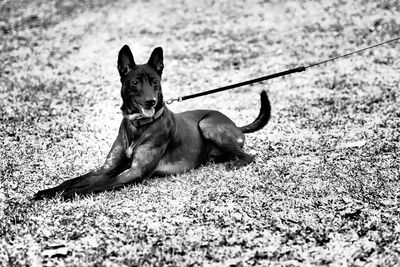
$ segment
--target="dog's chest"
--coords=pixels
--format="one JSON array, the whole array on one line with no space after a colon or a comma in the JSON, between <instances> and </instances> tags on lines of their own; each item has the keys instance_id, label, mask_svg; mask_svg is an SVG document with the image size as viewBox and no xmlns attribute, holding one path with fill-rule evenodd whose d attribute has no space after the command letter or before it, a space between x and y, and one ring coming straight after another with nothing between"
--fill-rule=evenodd
<instances>
[{"instance_id":1,"label":"dog's chest","mask_svg":"<svg viewBox=\"0 0 400 267\"><path fill-rule=\"evenodd\" d=\"M138 131L136 127L128 121L127 120L125 127L125 136L124 140L125 146L125 153L128 159L132 158L132 155L135 148L137 146L139 137L138 136Z\"/></svg>"}]
</instances>

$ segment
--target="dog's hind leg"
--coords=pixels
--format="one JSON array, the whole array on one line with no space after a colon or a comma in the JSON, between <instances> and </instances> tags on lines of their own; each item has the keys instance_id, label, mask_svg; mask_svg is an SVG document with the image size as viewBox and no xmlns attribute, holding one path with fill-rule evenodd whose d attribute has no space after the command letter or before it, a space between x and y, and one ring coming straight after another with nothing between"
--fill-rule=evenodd
<instances>
[{"instance_id":1,"label":"dog's hind leg","mask_svg":"<svg viewBox=\"0 0 400 267\"><path fill-rule=\"evenodd\" d=\"M218 159L224 158L228 161L229 160L234 160L227 163L227 169L236 169L246 165L253 161L253 157L245 152L243 151L244 139L244 135L238 127L227 117L221 113L217 112L213 112L208 115L202 119L199 123L199 127L202 134L205 139L212 143L223 155L218 155Z\"/></svg>"}]
</instances>

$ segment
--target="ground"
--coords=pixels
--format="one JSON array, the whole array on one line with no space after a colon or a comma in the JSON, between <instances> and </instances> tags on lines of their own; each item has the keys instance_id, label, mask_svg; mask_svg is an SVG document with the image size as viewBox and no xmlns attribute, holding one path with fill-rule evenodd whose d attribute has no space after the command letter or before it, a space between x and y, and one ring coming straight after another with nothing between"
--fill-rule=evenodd
<instances>
[{"instance_id":1,"label":"ground","mask_svg":"<svg viewBox=\"0 0 400 267\"><path fill-rule=\"evenodd\" d=\"M1 156L0 169L0 266L96 266L178 265L245 266L252 265L293 266L327 265L387 266L400 264L400 163L398 156L400 145L400 42L393 43L299 73L251 86L170 105L170 109L177 112L197 108L219 109L240 125L251 122L259 112L259 91L267 89L272 105L272 118L266 129L247 135L245 150L255 156L255 162L239 170L227 171L223 165L211 163L183 174L153 179L115 191L64 201L59 198L34 202L30 200L34 193L99 166L103 161L116 135L121 118L118 73L116 67L118 50L125 44L129 44L138 63L146 62L153 48L160 45L164 48L165 64L163 87L165 98L176 97L258 77L302 65L310 64L400 35L400 3L396 1L199 1L60 1L2 0L0 4L0 115Z\"/></svg>"}]
</instances>

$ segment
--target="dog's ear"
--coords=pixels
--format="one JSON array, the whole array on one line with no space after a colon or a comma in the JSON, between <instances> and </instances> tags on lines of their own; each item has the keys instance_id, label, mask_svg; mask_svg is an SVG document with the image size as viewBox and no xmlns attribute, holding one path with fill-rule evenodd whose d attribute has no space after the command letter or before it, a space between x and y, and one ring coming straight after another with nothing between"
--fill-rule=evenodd
<instances>
[{"instance_id":1,"label":"dog's ear","mask_svg":"<svg viewBox=\"0 0 400 267\"><path fill-rule=\"evenodd\" d=\"M160 47L158 47L154 49L147 63L149 65L156 70L159 75L161 76L164 67L163 60L163 49Z\"/></svg>"},{"instance_id":2,"label":"dog's ear","mask_svg":"<svg viewBox=\"0 0 400 267\"><path fill-rule=\"evenodd\" d=\"M122 82L126 75L130 70L134 68L135 64L136 65L131 51L128 45L124 45L119 52L118 59L117 67L120 75L121 81Z\"/></svg>"}]
</instances>

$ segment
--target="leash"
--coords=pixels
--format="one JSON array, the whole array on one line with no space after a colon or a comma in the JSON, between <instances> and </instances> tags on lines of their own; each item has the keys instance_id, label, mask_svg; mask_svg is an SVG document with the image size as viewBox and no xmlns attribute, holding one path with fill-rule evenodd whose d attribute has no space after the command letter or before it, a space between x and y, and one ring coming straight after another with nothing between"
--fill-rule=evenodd
<instances>
[{"instance_id":1,"label":"leash","mask_svg":"<svg viewBox=\"0 0 400 267\"><path fill-rule=\"evenodd\" d=\"M396 38L392 39L379 43L357 50L344 54L334 57L330 58L326 60L311 64L307 66L301 66L291 69L261 77L230 85L202 92L184 96L169 99L164 102L167 104L171 104L176 101L181 102L185 100L207 95L236 88L255 83L258 83L267 80L273 79L279 77L288 75L293 73L302 72L309 68L311 68L323 64L333 61L338 60L336 59L347 57L379 46L400 40L400 36Z\"/></svg>"}]
</instances>

